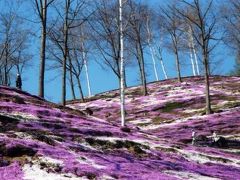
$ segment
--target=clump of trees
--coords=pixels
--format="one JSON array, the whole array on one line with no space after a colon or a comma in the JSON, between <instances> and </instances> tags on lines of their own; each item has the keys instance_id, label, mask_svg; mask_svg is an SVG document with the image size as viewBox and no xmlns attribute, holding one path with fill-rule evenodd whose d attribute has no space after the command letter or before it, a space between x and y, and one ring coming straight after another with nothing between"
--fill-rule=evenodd
<instances>
[{"instance_id":1,"label":"clump of trees","mask_svg":"<svg viewBox=\"0 0 240 180\"><path fill-rule=\"evenodd\" d=\"M29 63L32 58L32 54L28 51L30 44L30 30L23 25L23 19L18 15L19 9L18 3L16 6L13 6L7 2L2 1L3 6L4 4L5 10L0 11L0 84L10 86L15 82L16 74L22 74L25 68L30 65Z\"/></svg>"}]
</instances>

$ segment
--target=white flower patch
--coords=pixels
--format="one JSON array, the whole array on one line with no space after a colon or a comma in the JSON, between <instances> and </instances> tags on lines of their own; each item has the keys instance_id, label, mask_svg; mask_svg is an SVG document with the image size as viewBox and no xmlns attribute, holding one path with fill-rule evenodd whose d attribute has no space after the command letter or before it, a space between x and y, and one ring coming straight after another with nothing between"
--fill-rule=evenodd
<instances>
[{"instance_id":1,"label":"white flower patch","mask_svg":"<svg viewBox=\"0 0 240 180\"><path fill-rule=\"evenodd\" d=\"M201 164L210 163L216 163L226 165L234 166L239 168L240 166L240 160L228 157L223 159L224 158L220 156L216 156L211 154L202 153L194 151L190 151L182 150L178 149L178 152L184 156L188 160L197 162Z\"/></svg>"},{"instance_id":2,"label":"white flower patch","mask_svg":"<svg viewBox=\"0 0 240 180\"><path fill-rule=\"evenodd\" d=\"M116 179L112 177L107 175L104 175L99 178L102 180L114 180Z\"/></svg>"},{"instance_id":3,"label":"white flower patch","mask_svg":"<svg viewBox=\"0 0 240 180\"><path fill-rule=\"evenodd\" d=\"M95 117L97 116L87 115L89 118L89 120L97 121L102 122L107 122L107 121L101 118Z\"/></svg>"},{"instance_id":4,"label":"white flower patch","mask_svg":"<svg viewBox=\"0 0 240 180\"><path fill-rule=\"evenodd\" d=\"M184 97L186 96L191 98L191 96L197 97L196 96L204 95L204 92L202 90L190 89L185 89L177 88L173 90L169 90L167 93L169 99L170 98L177 96L177 97L181 96Z\"/></svg>"},{"instance_id":5,"label":"white flower patch","mask_svg":"<svg viewBox=\"0 0 240 180\"><path fill-rule=\"evenodd\" d=\"M157 97L152 97L154 96L150 97L148 98L150 99L144 99L143 104L142 102L142 107L145 107L157 105L161 103L165 103L168 101L166 100L159 100L159 98Z\"/></svg>"},{"instance_id":6,"label":"white flower patch","mask_svg":"<svg viewBox=\"0 0 240 180\"><path fill-rule=\"evenodd\" d=\"M69 179L74 180L78 180L80 179L76 176L72 174L61 174L57 173L47 172L43 169L41 169L39 165L34 165L30 166L29 164L25 164L23 168L24 177L22 178L25 180L35 180L33 179L42 180L69 180Z\"/></svg>"},{"instance_id":7,"label":"white flower patch","mask_svg":"<svg viewBox=\"0 0 240 180\"><path fill-rule=\"evenodd\" d=\"M237 154L240 154L240 150L234 149L223 149L223 151Z\"/></svg>"},{"instance_id":8,"label":"white flower patch","mask_svg":"<svg viewBox=\"0 0 240 180\"><path fill-rule=\"evenodd\" d=\"M108 141L113 143L117 141L117 140L121 141L128 140L124 138L114 137L100 136L95 138L95 139L99 140Z\"/></svg>"},{"instance_id":9,"label":"white flower patch","mask_svg":"<svg viewBox=\"0 0 240 180\"><path fill-rule=\"evenodd\" d=\"M15 116L20 116L25 119L30 120L39 120L39 118L38 117L28 113L18 112L13 112L15 113L10 113Z\"/></svg>"},{"instance_id":10,"label":"white flower patch","mask_svg":"<svg viewBox=\"0 0 240 180\"><path fill-rule=\"evenodd\" d=\"M175 120L169 123L169 121L166 121L166 124L164 121L160 124L156 124L155 126L155 124L151 124L144 126L140 126L139 128L143 130L154 130L159 128L162 127L177 125L180 123L185 122L191 120L195 118L203 118L200 116L191 116L193 117L184 118Z\"/></svg>"},{"instance_id":11,"label":"white flower patch","mask_svg":"<svg viewBox=\"0 0 240 180\"><path fill-rule=\"evenodd\" d=\"M182 171L178 171L168 170L163 172L166 173L168 175L170 175L178 178L192 180L219 180L218 178L214 178L206 176L201 175L199 174Z\"/></svg>"},{"instance_id":12,"label":"white flower patch","mask_svg":"<svg viewBox=\"0 0 240 180\"><path fill-rule=\"evenodd\" d=\"M22 121L35 120L39 120L39 119L38 117L28 113L18 112L11 112L11 114L7 113L0 113L0 115L6 116L9 117L13 117Z\"/></svg>"},{"instance_id":13,"label":"white flower patch","mask_svg":"<svg viewBox=\"0 0 240 180\"><path fill-rule=\"evenodd\" d=\"M131 123L132 124L138 125L147 123L151 123L152 121L152 119L148 118L144 119L142 119L132 120Z\"/></svg>"},{"instance_id":14,"label":"white flower patch","mask_svg":"<svg viewBox=\"0 0 240 180\"><path fill-rule=\"evenodd\" d=\"M197 109L189 109L183 110L183 113L188 113L186 114L190 113L188 114L194 113L198 113L204 111L204 108L201 108Z\"/></svg>"},{"instance_id":15,"label":"white flower patch","mask_svg":"<svg viewBox=\"0 0 240 180\"><path fill-rule=\"evenodd\" d=\"M145 131L148 130L154 130L159 128L163 126L162 124L158 124L158 125L153 124L151 125L143 126L139 126L140 129Z\"/></svg>"},{"instance_id":16,"label":"white flower patch","mask_svg":"<svg viewBox=\"0 0 240 180\"><path fill-rule=\"evenodd\" d=\"M34 139L31 135L21 132L15 132L14 134L18 136L16 137L23 139L23 138L26 139Z\"/></svg>"},{"instance_id":17,"label":"white flower patch","mask_svg":"<svg viewBox=\"0 0 240 180\"><path fill-rule=\"evenodd\" d=\"M173 85L161 85L160 88L160 90L163 90L168 89L173 87Z\"/></svg>"},{"instance_id":18,"label":"white flower patch","mask_svg":"<svg viewBox=\"0 0 240 180\"><path fill-rule=\"evenodd\" d=\"M41 157L39 158L41 162L44 162L48 164L49 163L59 165L63 165L63 161L58 159L54 159L50 157Z\"/></svg>"}]
</instances>

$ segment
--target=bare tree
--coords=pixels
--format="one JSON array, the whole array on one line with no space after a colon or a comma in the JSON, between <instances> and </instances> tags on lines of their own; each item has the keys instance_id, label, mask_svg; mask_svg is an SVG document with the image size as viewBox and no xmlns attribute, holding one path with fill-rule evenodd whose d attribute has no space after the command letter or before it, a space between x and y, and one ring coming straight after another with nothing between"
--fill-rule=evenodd
<instances>
[{"instance_id":1,"label":"bare tree","mask_svg":"<svg viewBox=\"0 0 240 180\"><path fill-rule=\"evenodd\" d=\"M226 2L222 5L221 9L223 21L223 26L225 31L225 35L223 39L225 44L227 44L235 54L236 64L233 71L232 70L231 74L236 75L240 75L240 35L239 37L240 31L240 0L230 0L228 1L224 1Z\"/></svg>"},{"instance_id":2,"label":"bare tree","mask_svg":"<svg viewBox=\"0 0 240 180\"><path fill-rule=\"evenodd\" d=\"M32 56L29 54L28 50L29 34L29 30L24 27L24 23L22 19L20 18L18 14L17 9L12 8L12 6L9 8L7 12L1 12L0 15L0 24L1 28L0 33L0 72L1 76L0 78L1 84L7 85L11 85L11 74L16 73L16 72L20 74L21 74L23 70L28 64L27 62L31 60ZM15 74L14 77L15 79Z\"/></svg>"},{"instance_id":3,"label":"bare tree","mask_svg":"<svg viewBox=\"0 0 240 180\"><path fill-rule=\"evenodd\" d=\"M159 82L159 79L156 66L156 61L155 56L156 58L156 53L154 48L152 44L154 43L152 43L153 39L153 35L152 30L150 24L151 26L151 16L150 13L147 17L146 23L147 35L147 40L151 55L153 63L154 74L157 82L158 80Z\"/></svg>"},{"instance_id":4,"label":"bare tree","mask_svg":"<svg viewBox=\"0 0 240 180\"><path fill-rule=\"evenodd\" d=\"M41 23L41 43L40 58L40 62L39 79L39 96L44 98L44 88L45 70L45 65L46 57L45 59L46 49L46 45L47 27L47 12L49 5L53 3L55 1L53 0L34 0L35 4L34 4L37 11L37 13Z\"/></svg>"},{"instance_id":5,"label":"bare tree","mask_svg":"<svg viewBox=\"0 0 240 180\"><path fill-rule=\"evenodd\" d=\"M183 31L181 30L183 23L181 19L179 17L177 12L175 8L176 6L176 4L170 4L165 7L160 9L159 18L159 24L160 28L165 29L165 31L169 34L171 41L170 45L168 48L174 52L175 57L176 68L178 80L180 83L182 80L181 76L180 63L179 55L181 44L183 33Z\"/></svg>"},{"instance_id":6,"label":"bare tree","mask_svg":"<svg viewBox=\"0 0 240 180\"><path fill-rule=\"evenodd\" d=\"M75 96L73 85L73 74L74 70L73 63L73 57L71 51L76 50L72 42L68 41L71 38L77 37L80 40L81 32L74 30L79 27L88 20L88 19L93 13L92 9L88 10L88 1L82 0L66 0L63 2L61 2L55 6L56 14L58 15L55 20L54 20L50 29L51 35L51 40L59 50L62 55L62 61L57 58L60 63L62 70L62 104L66 106L66 90L67 86L66 83L68 66L70 71L70 83L73 96ZM83 100L83 93L81 93L82 98ZM53 27L57 25L57 29Z\"/></svg>"},{"instance_id":7,"label":"bare tree","mask_svg":"<svg viewBox=\"0 0 240 180\"><path fill-rule=\"evenodd\" d=\"M162 30L160 30L157 24L157 20L157 16L156 13L152 12L152 9L149 9L149 14L147 17L146 25L147 35L147 40L150 51L152 57L153 63L154 73L157 81L158 80L159 80L157 69L157 60L160 62L161 68L163 72L164 76L165 79L169 79L168 78L164 62L163 63L162 50L163 52L162 43L162 38L163 40L162 34ZM155 17L156 17L156 18L152 18Z\"/></svg>"},{"instance_id":8,"label":"bare tree","mask_svg":"<svg viewBox=\"0 0 240 180\"><path fill-rule=\"evenodd\" d=\"M93 17L89 23L93 30L92 35L92 39L94 40L95 46L98 52L102 57L103 58L98 58L97 61L101 66L105 68L105 67L110 68L113 73L115 74L118 79L119 83L119 88L120 86L120 37L118 23L118 19L117 17L119 16L118 12L118 5L116 1L108 0L102 0L94 2L97 9L97 11L95 12ZM123 83L126 84L126 82Z\"/></svg>"},{"instance_id":9,"label":"bare tree","mask_svg":"<svg viewBox=\"0 0 240 180\"><path fill-rule=\"evenodd\" d=\"M193 35L192 25L187 23L185 23L185 24L181 29L184 33L182 40L183 41L182 44L183 50L189 52L191 65L193 74L193 76L200 75L198 61L196 48L194 40Z\"/></svg>"},{"instance_id":10,"label":"bare tree","mask_svg":"<svg viewBox=\"0 0 240 180\"><path fill-rule=\"evenodd\" d=\"M196 48L193 35L193 31L191 26L189 26L188 34L189 36L189 46L191 53L193 57L192 57L194 60L192 64L196 64L195 65L195 66L193 65L193 69L195 69L195 71L196 75L200 75L199 65L197 55Z\"/></svg>"},{"instance_id":11,"label":"bare tree","mask_svg":"<svg viewBox=\"0 0 240 180\"><path fill-rule=\"evenodd\" d=\"M205 82L206 104L206 114L210 114L212 112L211 105L210 93L209 86L210 88L209 75L210 75L209 64L210 63L209 56L212 50L216 47L217 43L211 46L211 41L215 40L219 40L216 37L216 32L217 19L214 13L213 4L213 0L210 0L206 2L200 2L200 0L194 0L193 2L189 2L184 0L180 1L183 3L184 7L180 9L176 9L181 16L188 22L192 23L193 34L194 38L198 44L201 48L202 51L203 63L205 71Z\"/></svg>"},{"instance_id":12,"label":"bare tree","mask_svg":"<svg viewBox=\"0 0 240 180\"><path fill-rule=\"evenodd\" d=\"M76 97L74 87L75 84L74 77L77 82L77 84L81 98L84 102L84 97L80 80L80 76L83 68L82 51L80 47L81 45L79 36L77 35L78 31L74 32L75 28L70 30L71 31L69 35L69 40L68 49L68 60L66 64L66 69L69 73L69 75L68 80L69 78L73 99L77 98ZM51 27L51 31L49 33L49 42L48 46L51 47L48 49L49 59L55 60L54 61L54 63L48 68L51 69L62 69L64 53L63 28L61 23L52 28Z\"/></svg>"},{"instance_id":13,"label":"bare tree","mask_svg":"<svg viewBox=\"0 0 240 180\"><path fill-rule=\"evenodd\" d=\"M128 23L129 21L129 27L127 33L128 38L129 42L133 46L135 51L133 52L137 59L140 72L141 81L142 85L142 89L143 95L147 95L148 93L147 88L147 84L145 68L144 55L144 48L147 44L147 35L146 24L148 16L148 6L143 4L139 3L138 4L131 0L132 1L128 1L129 11L129 18Z\"/></svg>"}]
</instances>

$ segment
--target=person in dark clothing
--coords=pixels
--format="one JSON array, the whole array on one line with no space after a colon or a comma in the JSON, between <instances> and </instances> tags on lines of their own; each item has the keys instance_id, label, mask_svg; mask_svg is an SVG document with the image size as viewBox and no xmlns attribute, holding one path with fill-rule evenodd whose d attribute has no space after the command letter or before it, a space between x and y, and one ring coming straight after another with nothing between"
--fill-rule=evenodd
<instances>
[{"instance_id":1,"label":"person in dark clothing","mask_svg":"<svg viewBox=\"0 0 240 180\"><path fill-rule=\"evenodd\" d=\"M18 89L22 89L22 82L20 74L17 74L16 85L16 86Z\"/></svg>"}]
</instances>

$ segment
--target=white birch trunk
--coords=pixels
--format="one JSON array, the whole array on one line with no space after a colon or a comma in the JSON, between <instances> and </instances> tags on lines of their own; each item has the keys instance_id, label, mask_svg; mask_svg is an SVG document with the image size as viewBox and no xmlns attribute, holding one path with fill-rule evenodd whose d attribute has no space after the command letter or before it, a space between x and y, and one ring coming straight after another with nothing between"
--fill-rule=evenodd
<instances>
[{"instance_id":1,"label":"white birch trunk","mask_svg":"<svg viewBox=\"0 0 240 180\"><path fill-rule=\"evenodd\" d=\"M165 65L163 61L162 55L162 51L160 47L158 49L158 53L160 62L162 69L165 79L168 79L167 73L166 72ZM154 49L155 53L156 55L156 52Z\"/></svg>"},{"instance_id":2,"label":"white birch trunk","mask_svg":"<svg viewBox=\"0 0 240 180\"><path fill-rule=\"evenodd\" d=\"M190 52L189 51L191 63L192 67L193 75L196 76L195 67L194 61L193 58L193 50L191 42L189 42L189 46Z\"/></svg>"},{"instance_id":3,"label":"white birch trunk","mask_svg":"<svg viewBox=\"0 0 240 180\"><path fill-rule=\"evenodd\" d=\"M153 48L152 47L150 43L149 46L152 58L154 71L155 77L158 82L159 80L159 79L156 66L156 62Z\"/></svg>"},{"instance_id":4,"label":"white birch trunk","mask_svg":"<svg viewBox=\"0 0 240 180\"><path fill-rule=\"evenodd\" d=\"M87 62L88 61L84 60L84 64L86 76L88 91L88 96L91 97L92 96L91 92L91 88L90 84L89 75Z\"/></svg>"},{"instance_id":5,"label":"white birch trunk","mask_svg":"<svg viewBox=\"0 0 240 180\"><path fill-rule=\"evenodd\" d=\"M193 75L196 76L195 66L193 58L193 48L192 44L193 46L192 39L193 41L191 34L192 36L191 27L189 27L188 32L188 43L190 51L190 59L192 67Z\"/></svg>"},{"instance_id":6,"label":"white birch trunk","mask_svg":"<svg viewBox=\"0 0 240 180\"><path fill-rule=\"evenodd\" d=\"M89 77L88 67L87 63L87 59L85 51L84 41L82 37L81 43L82 49L82 56L84 64L86 78L87 82L88 94L89 97L93 96L91 94L91 89ZM83 38L83 33L81 30L81 34Z\"/></svg>"},{"instance_id":7,"label":"white birch trunk","mask_svg":"<svg viewBox=\"0 0 240 180\"><path fill-rule=\"evenodd\" d=\"M125 127L125 97L124 90L125 92L124 79L124 66L123 49L123 32L122 15L122 0L119 0L119 25L120 41L120 101L121 117L121 126Z\"/></svg>"},{"instance_id":8,"label":"white birch trunk","mask_svg":"<svg viewBox=\"0 0 240 180\"><path fill-rule=\"evenodd\" d=\"M196 66L197 75L200 75L199 66L198 62L197 57L196 51L193 38L193 32L190 26L189 30L190 28L190 41L192 49L192 51L193 53Z\"/></svg>"},{"instance_id":9,"label":"white birch trunk","mask_svg":"<svg viewBox=\"0 0 240 180\"><path fill-rule=\"evenodd\" d=\"M199 66L196 52L195 46L193 40L193 36L192 39L192 47L195 61L197 73L197 75L200 75Z\"/></svg>"},{"instance_id":10,"label":"white birch trunk","mask_svg":"<svg viewBox=\"0 0 240 180\"><path fill-rule=\"evenodd\" d=\"M149 26L149 18L147 18L147 27L148 39L147 39L150 50L151 55L153 63L154 72L156 80L159 81L158 73L157 72L156 63L154 51L151 45L151 34Z\"/></svg>"}]
</instances>

